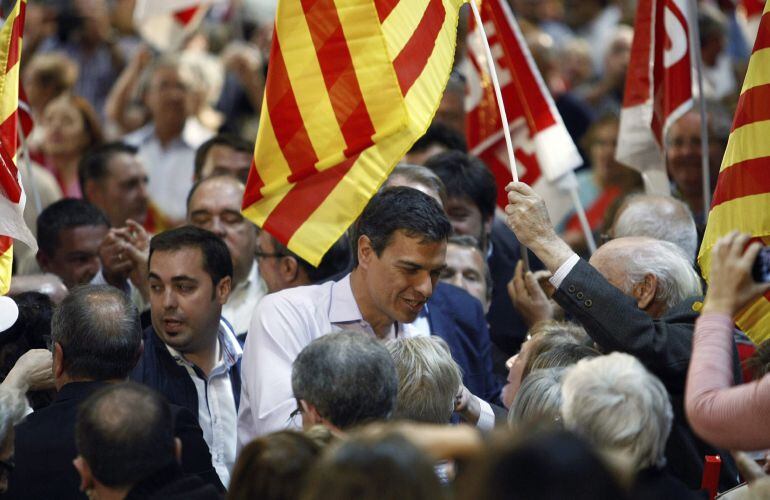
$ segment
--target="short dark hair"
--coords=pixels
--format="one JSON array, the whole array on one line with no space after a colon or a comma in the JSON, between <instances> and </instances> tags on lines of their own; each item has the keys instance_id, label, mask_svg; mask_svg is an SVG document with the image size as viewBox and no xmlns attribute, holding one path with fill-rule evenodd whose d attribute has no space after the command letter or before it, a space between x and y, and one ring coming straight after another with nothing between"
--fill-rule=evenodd
<instances>
[{"instance_id":1,"label":"short dark hair","mask_svg":"<svg viewBox=\"0 0 770 500\"><path fill-rule=\"evenodd\" d=\"M425 166L431 169L440 177L444 184L449 198L468 198L474 203L485 218L493 217L496 208L497 190L495 178L488 168L476 157L457 151L448 151L439 154L427 160Z\"/></svg>"},{"instance_id":2,"label":"short dark hair","mask_svg":"<svg viewBox=\"0 0 770 500\"><path fill-rule=\"evenodd\" d=\"M65 371L72 377L100 380L121 379L126 378L137 362L142 342L142 329L138 311L125 293L111 286L103 285L83 285L72 289L62 302L55 310L52 318L51 335L52 341L60 345L63 353L63 363Z\"/></svg>"},{"instance_id":3,"label":"short dark hair","mask_svg":"<svg viewBox=\"0 0 770 500\"><path fill-rule=\"evenodd\" d=\"M298 264L306 273L310 282L314 284L321 283L332 277L340 274L349 270L352 260L352 254L350 241L347 235L343 234L339 240L332 245L324 255L317 268L290 250L276 239L273 238L276 253L283 254L294 258Z\"/></svg>"},{"instance_id":4,"label":"short dark hair","mask_svg":"<svg viewBox=\"0 0 770 500\"><path fill-rule=\"evenodd\" d=\"M379 191L368 203L355 225L354 236L352 243L354 267L358 265L357 246L358 239L364 235L368 237L375 252L379 257L389 244L394 233L401 229L407 236L421 238L423 242L431 242L446 241L451 233L452 227L444 211L435 199L420 191L409 187L398 186Z\"/></svg>"},{"instance_id":5,"label":"short dark hair","mask_svg":"<svg viewBox=\"0 0 770 500\"><path fill-rule=\"evenodd\" d=\"M233 267L230 253L224 241L218 236L212 232L195 226L187 225L157 234L151 239L148 263L151 261L153 253L157 251L164 252L172 252L189 248L195 248L201 251L203 268L211 278L214 287L225 277L233 277Z\"/></svg>"},{"instance_id":6,"label":"short dark hair","mask_svg":"<svg viewBox=\"0 0 770 500\"><path fill-rule=\"evenodd\" d=\"M294 395L297 400L304 400L315 406L319 414L341 430L371 421L388 419L394 411L398 387L398 378L395 365L387 349L374 338L358 331L342 331L325 335L313 341L300 352L293 364L291 381Z\"/></svg>"},{"instance_id":7,"label":"short dark hair","mask_svg":"<svg viewBox=\"0 0 770 500\"><path fill-rule=\"evenodd\" d=\"M465 138L462 134L453 128L440 122L433 122L428 128L424 135L417 140L410 149L408 153L422 152L428 150L430 146L437 144L443 146L449 151L457 151L467 153L468 150Z\"/></svg>"},{"instance_id":8,"label":"short dark hair","mask_svg":"<svg viewBox=\"0 0 770 500\"><path fill-rule=\"evenodd\" d=\"M200 145L196 151L194 161L194 178L199 181L204 164L207 156L212 147L219 145L227 146L241 152L250 153L254 151L254 143L235 135L222 133L214 136Z\"/></svg>"},{"instance_id":9,"label":"short dark hair","mask_svg":"<svg viewBox=\"0 0 770 500\"><path fill-rule=\"evenodd\" d=\"M85 194L85 185L88 180L92 180L98 182L104 179L107 175L108 165L113 156L120 154L136 155L139 149L124 142L117 141L104 144L89 149L80 161L78 165L78 178L81 190Z\"/></svg>"},{"instance_id":10,"label":"short dark hair","mask_svg":"<svg viewBox=\"0 0 770 500\"><path fill-rule=\"evenodd\" d=\"M59 238L61 230L85 226L104 226L109 228L110 224L104 213L98 208L84 200L69 198L65 198L54 203L45 208L37 217L37 239L40 250L45 254L50 256L54 255L59 244Z\"/></svg>"},{"instance_id":11,"label":"short dark hair","mask_svg":"<svg viewBox=\"0 0 770 500\"><path fill-rule=\"evenodd\" d=\"M140 384L126 382L105 387L91 395L81 406L78 412L75 433L78 453L85 459L97 480L109 487L120 487L132 485L175 463L175 448L173 418L169 405L158 393Z\"/></svg>"}]
</instances>

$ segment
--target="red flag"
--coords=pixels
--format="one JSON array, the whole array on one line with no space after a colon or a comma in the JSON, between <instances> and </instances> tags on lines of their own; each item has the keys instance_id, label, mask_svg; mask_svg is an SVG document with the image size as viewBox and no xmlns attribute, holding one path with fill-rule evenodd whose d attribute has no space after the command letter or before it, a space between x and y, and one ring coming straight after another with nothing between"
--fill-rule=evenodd
<instances>
[{"instance_id":1,"label":"red flag","mask_svg":"<svg viewBox=\"0 0 770 500\"><path fill-rule=\"evenodd\" d=\"M630 61L626 81L616 156L617 161L642 172L649 191L670 193L666 172L663 144L668 127L693 106L692 84L693 76L690 36L690 15L687 0L640 0L637 7Z\"/></svg>"},{"instance_id":2,"label":"red flag","mask_svg":"<svg viewBox=\"0 0 770 500\"><path fill-rule=\"evenodd\" d=\"M582 164L582 160L562 121L551 96L535 64L507 2L502 0L482 0L480 12L497 71L510 128L520 180L530 185L546 199L552 220L557 223L571 210L570 199L558 193L553 183ZM472 22L468 37L468 94L466 98L466 131L470 152L483 160L495 175L498 187L498 203L502 208L508 203L504 188L512 179L500 115L490 77L481 38L482 32Z\"/></svg>"},{"instance_id":3,"label":"red flag","mask_svg":"<svg viewBox=\"0 0 770 500\"><path fill-rule=\"evenodd\" d=\"M211 5L225 2L222 0L138 0L134 12L134 23L137 30L145 41L161 52L173 51L179 49L184 41L201 23Z\"/></svg>"}]
</instances>

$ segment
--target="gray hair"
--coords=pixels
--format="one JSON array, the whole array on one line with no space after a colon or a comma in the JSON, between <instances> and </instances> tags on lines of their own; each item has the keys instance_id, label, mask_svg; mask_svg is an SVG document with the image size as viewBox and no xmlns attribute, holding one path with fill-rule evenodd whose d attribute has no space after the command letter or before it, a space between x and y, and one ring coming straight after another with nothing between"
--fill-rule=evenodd
<instances>
[{"instance_id":1,"label":"gray hair","mask_svg":"<svg viewBox=\"0 0 770 500\"><path fill-rule=\"evenodd\" d=\"M562 400L561 385L566 369L562 367L540 369L532 372L525 377L514 399L508 414L508 425L513 428L519 428L537 425L556 425L561 419L561 404Z\"/></svg>"},{"instance_id":2,"label":"gray hair","mask_svg":"<svg viewBox=\"0 0 770 500\"><path fill-rule=\"evenodd\" d=\"M293 364L291 382L295 398L314 405L319 415L341 430L366 422L390 418L395 406L398 388L398 379L395 365L387 349L373 337L357 331L343 331L325 335L313 341L300 352Z\"/></svg>"},{"instance_id":3,"label":"gray hair","mask_svg":"<svg viewBox=\"0 0 770 500\"><path fill-rule=\"evenodd\" d=\"M619 210L613 225L613 237L643 236L674 243L680 247L689 259L689 263L693 264L697 251L697 232L695 223L690 209L684 202L668 196L640 194L628 196Z\"/></svg>"},{"instance_id":4,"label":"gray hair","mask_svg":"<svg viewBox=\"0 0 770 500\"><path fill-rule=\"evenodd\" d=\"M125 293L111 286L103 285L86 285L72 289L55 311L52 318L51 337L53 342L60 345L63 352L64 369L71 376L98 380L121 379L126 378L138 360L142 339L142 332L139 313Z\"/></svg>"},{"instance_id":5,"label":"gray hair","mask_svg":"<svg viewBox=\"0 0 770 500\"><path fill-rule=\"evenodd\" d=\"M656 301L664 303L669 310L691 296L702 295L702 287L700 278L681 248L675 244L667 241L650 239L644 243L622 250L626 253L624 261L626 280L624 292L630 294L634 286L643 281L646 275L650 274L655 275L658 281L655 297Z\"/></svg>"},{"instance_id":6,"label":"gray hair","mask_svg":"<svg viewBox=\"0 0 770 500\"><path fill-rule=\"evenodd\" d=\"M605 356L582 360L568 370L562 383L562 401L561 412L565 427L585 437L600 450L630 458L636 471L652 466L662 466L665 462L664 454L666 442L670 432L673 418L672 406L665 388L659 379L646 370L642 364L631 355L616 352Z\"/></svg>"},{"instance_id":7,"label":"gray hair","mask_svg":"<svg viewBox=\"0 0 770 500\"><path fill-rule=\"evenodd\" d=\"M5 443L10 431L16 424L22 420L25 415L27 406L26 401L21 391L14 389L0 386L0 444Z\"/></svg>"},{"instance_id":8,"label":"gray hair","mask_svg":"<svg viewBox=\"0 0 770 500\"><path fill-rule=\"evenodd\" d=\"M389 185L389 180L396 177L403 177L410 185L415 184L423 185L431 189L436 192L441 202L442 206L446 207L447 201L447 193L443 182L439 176L430 169L424 166L405 163L399 163L393 170L384 184L385 186Z\"/></svg>"},{"instance_id":9,"label":"gray hair","mask_svg":"<svg viewBox=\"0 0 770 500\"><path fill-rule=\"evenodd\" d=\"M430 423L445 424L449 422L454 409L454 399L462 383L461 370L452 357L448 346L444 340L435 336L397 339L387 342L386 346L394 361L398 375L398 395L394 417Z\"/></svg>"}]
</instances>

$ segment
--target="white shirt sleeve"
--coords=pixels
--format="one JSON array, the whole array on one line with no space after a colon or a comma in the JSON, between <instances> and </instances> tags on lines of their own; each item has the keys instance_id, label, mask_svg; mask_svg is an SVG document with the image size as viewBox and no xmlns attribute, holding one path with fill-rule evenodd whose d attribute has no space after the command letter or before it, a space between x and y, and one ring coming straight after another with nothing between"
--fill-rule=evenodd
<instances>
[{"instance_id":1,"label":"white shirt sleeve","mask_svg":"<svg viewBox=\"0 0 770 500\"><path fill-rule=\"evenodd\" d=\"M577 254L573 253L557 270L549 280L549 281L555 288L559 288L566 277L573 268L579 262L580 258Z\"/></svg>"},{"instance_id":2,"label":"white shirt sleeve","mask_svg":"<svg viewBox=\"0 0 770 500\"><path fill-rule=\"evenodd\" d=\"M476 396L472 396L477 399L480 405L480 415L476 426L479 430L484 431L489 431L493 429L495 424L495 416L490 404Z\"/></svg>"}]
</instances>

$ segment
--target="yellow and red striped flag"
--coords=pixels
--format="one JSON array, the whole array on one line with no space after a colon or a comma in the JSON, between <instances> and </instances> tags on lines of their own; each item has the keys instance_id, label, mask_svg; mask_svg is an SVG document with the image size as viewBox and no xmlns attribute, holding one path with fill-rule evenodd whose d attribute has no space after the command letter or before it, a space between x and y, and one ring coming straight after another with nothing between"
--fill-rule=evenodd
<instances>
[{"instance_id":1,"label":"yellow and red striped flag","mask_svg":"<svg viewBox=\"0 0 770 500\"><path fill-rule=\"evenodd\" d=\"M698 258L705 278L708 279L712 247L719 238L734 230L749 234L766 245L770 244L770 140L770 105L770 2L766 2L763 14L739 100L713 198L705 234ZM736 324L758 343L770 337L770 292L760 298L736 318Z\"/></svg>"},{"instance_id":2,"label":"yellow and red striped flag","mask_svg":"<svg viewBox=\"0 0 770 500\"><path fill-rule=\"evenodd\" d=\"M243 214L306 260L316 266L328 248L344 233L408 149L426 130L438 106L453 63L459 6L466 0L280 0L278 7L268 75L253 163L243 201Z\"/></svg>"},{"instance_id":3,"label":"yellow and red striped flag","mask_svg":"<svg viewBox=\"0 0 770 500\"><path fill-rule=\"evenodd\" d=\"M21 50L26 0L18 0L0 30L0 295L5 295L10 286L13 246L13 238L24 242L35 251L37 250L36 240L24 222L22 214L25 202L25 197L16 163L18 118L19 76Z\"/></svg>"}]
</instances>

